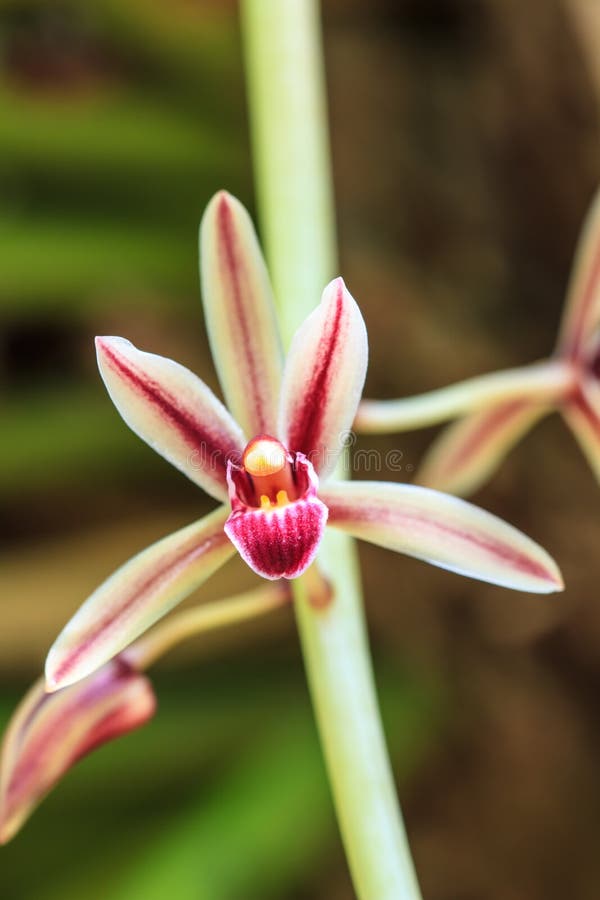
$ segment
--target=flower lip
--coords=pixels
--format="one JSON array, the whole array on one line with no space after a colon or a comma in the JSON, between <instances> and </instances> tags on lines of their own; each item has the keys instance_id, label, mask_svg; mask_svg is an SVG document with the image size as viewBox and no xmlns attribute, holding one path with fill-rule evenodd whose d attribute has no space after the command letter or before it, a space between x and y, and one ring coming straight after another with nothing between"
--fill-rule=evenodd
<instances>
[{"instance_id":1,"label":"flower lip","mask_svg":"<svg viewBox=\"0 0 600 900\"><path fill-rule=\"evenodd\" d=\"M300 451L293 456L274 438L261 437L248 446L251 468L256 461L252 453L256 449L273 449L272 468L280 461L279 453L284 452L285 464L270 474L251 475L246 466L238 466L230 460L227 474L232 511L225 525L225 532L244 560L258 574L267 579L295 578L304 572L314 559L323 534L328 515L328 508L317 496L318 478L310 461ZM269 466L260 464L254 470L270 471ZM263 442L280 446L262 447Z\"/></svg>"}]
</instances>

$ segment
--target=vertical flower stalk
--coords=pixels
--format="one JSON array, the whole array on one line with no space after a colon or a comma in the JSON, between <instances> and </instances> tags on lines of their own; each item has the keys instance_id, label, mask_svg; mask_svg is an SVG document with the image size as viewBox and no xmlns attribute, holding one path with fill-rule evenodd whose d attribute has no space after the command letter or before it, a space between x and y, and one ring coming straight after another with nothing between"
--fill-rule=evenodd
<instances>
[{"instance_id":1,"label":"vertical flower stalk","mask_svg":"<svg viewBox=\"0 0 600 900\"><path fill-rule=\"evenodd\" d=\"M311 310L314 299L334 274L336 266L332 188L327 132L324 79L317 0L241 0L242 16L257 191L266 249L285 338L289 342L297 326ZM342 533L327 534L318 557L319 568L327 580L327 589L313 570L293 583L299 629L306 667L341 831L357 895L364 900L418 900L420 894L398 803L378 709L364 622L359 573L353 540Z\"/></svg>"}]
</instances>

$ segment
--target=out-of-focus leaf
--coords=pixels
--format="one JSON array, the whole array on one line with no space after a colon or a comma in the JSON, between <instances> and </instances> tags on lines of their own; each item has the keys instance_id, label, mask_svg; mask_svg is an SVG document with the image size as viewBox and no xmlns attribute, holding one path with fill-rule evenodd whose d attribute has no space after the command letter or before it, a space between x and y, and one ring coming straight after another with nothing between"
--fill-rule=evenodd
<instances>
[{"instance_id":1,"label":"out-of-focus leaf","mask_svg":"<svg viewBox=\"0 0 600 900\"><path fill-rule=\"evenodd\" d=\"M130 472L140 465L142 473L151 469L156 464L140 442L135 440L116 418L112 405L108 403L100 387L96 389L82 387L15 397L2 408L2 440L0 444L0 490L5 498L14 493L32 492L45 488L54 488L63 484L73 488L91 477L126 469Z\"/></svg>"},{"instance_id":2,"label":"out-of-focus leaf","mask_svg":"<svg viewBox=\"0 0 600 900\"><path fill-rule=\"evenodd\" d=\"M283 886L296 884L306 871L314 870L326 857L334 842L334 819L323 766L308 707L283 712L256 740L249 738L229 776L167 828L152 847L143 849L132 869L115 891L111 900L160 900L171 893L181 900L263 900L281 895Z\"/></svg>"},{"instance_id":3,"label":"out-of-focus leaf","mask_svg":"<svg viewBox=\"0 0 600 900\"><path fill-rule=\"evenodd\" d=\"M192 231L186 235L167 233L159 228L133 227L115 223L66 220L25 220L0 218L0 245L2 249L2 265L0 269L0 315L66 312L80 315L96 308L105 308L107 296L114 292L126 296L131 307L138 303L148 306L148 295L168 291L170 297L197 292L196 234Z\"/></svg>"},{"instance_id":4,"label":"out-of-focus leaf","mask_svg":"<svg viewBox=\"0 0 600 900\"><path fill-rule=\"evenodd\" d=\"M198 111L198 97L202 98L202 109L211 108L223 118L235 119L240 110L229 102L224 103L222 94L207 90L207 85L218 79L221 89L231 81L232 70L238 74L238 97L242 96L242 76L239 50L234 30L231 26L231 9L225 4L197 0L192 4L180 5L175 16L170 6L146 0L124 3L120 0L97 0L95 6L97 10L96 27L141 67L159 77L162 85L176 86L180 101L187 99Z\"/></svg>"},{"instance_id":5,"label":"out-of-focus leaf","mask_svg":"<svg viewBox=\"0 0 600 900\"><path fill-rule=\"evenodd\" d=\"M156 177L192 177L207 172L225 174L228 170L235 169L241 158L241 148L210 127L162 106L132 96L116 97L102 93L52 101L48 99L0 90L0 172L32 170L46 171L54 177L97 177L107 170L119 179L126 175L140 179L150 174Z\"/></svg>"},{"instance_id":6,"label":"out-of-focus leaf","mask_svg":"<svg viewBox=\"0 0 600 900\"><path fill-rule=\"evenodd\" d=\"M80 217L102 214L120 230L123 218L162 225L166 237L173 224L194 231L207 198L224 183L233 191L242 188L240 174L249 168L243 144L229 133L229 129L217 126L203 113L202 119L159 98L153 101L132 93L120 94L100 89L97 93L58 99L11 92L0 87L0 175L5 182L4 207L12 200L19 208L34 203L37 210L47 209L55 217L70 211Z\"/></svg>"}]
</instances>

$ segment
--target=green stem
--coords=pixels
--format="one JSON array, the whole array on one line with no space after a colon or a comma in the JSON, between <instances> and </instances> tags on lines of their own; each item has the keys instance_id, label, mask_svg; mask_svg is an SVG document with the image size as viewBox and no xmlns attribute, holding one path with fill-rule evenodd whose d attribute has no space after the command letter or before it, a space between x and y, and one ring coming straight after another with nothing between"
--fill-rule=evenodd
<instances>
[{"instance_id":1,"label":"green stem","mask_svg":"<svg viewBox=\"0 0 600 900\"><path fill-rule=\"evenodd\" d=\"M326 283L336 274L333 203L327 132L318 0L241 0L258 198L267 256L280 309L285 338L288 342L299 323L314 308ZM304 577L293 582L298 622L307 672L342 835L357 895L362 900L418 900L420 895L398 804L378 709L365 629L360 583L354 541L329 529L318 560L334 592L326 607L311 602L311 580Z\"/></svg>"},{"instance_id":2,"label":"green stem","mask_svg":"<svg viewBox=\"0 0 600 900\"><path fill-rule=\"evenodd\" d=\"M282 329L289 340L305 316L316 305L327 280L334 276L337 265L335 243L334 207L327 130L323 62L320 42L318 0L241 0L243 32L245 44L254 165L264 247L276 296L279 300Z\"/></svg>"}]
</instances>

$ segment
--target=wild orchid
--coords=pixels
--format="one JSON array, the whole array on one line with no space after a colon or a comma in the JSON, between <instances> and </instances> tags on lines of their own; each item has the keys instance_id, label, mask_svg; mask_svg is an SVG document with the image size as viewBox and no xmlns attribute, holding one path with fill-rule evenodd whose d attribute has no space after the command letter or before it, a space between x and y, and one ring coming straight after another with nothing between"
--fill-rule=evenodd
<instances>
[{"instance_id":1,"label":"wild orchid","mask_svg":"<svg viewBox=\"0 0 600 900\"><path fill-rule=\"evenodd\" d=\"M315 559L326 526L465 575L519 590L542 593L563 589L560 573L552 558L532 540L498 518L462 500L424 488L384 482L352 482L335 479L334 472L359 402L367 367L367 332L359 309L340 277L326 286L320 304L299 328L284 364L268 275L249 215L238 201L223 191L210 202L201 224L200 253L205 318L216 367L229 411L197 376L174 361L139 350L121 337L101 337L96 340L99 368L111 398L126 423L145 441L221 504L213 512L155 543L122 566L90 596L61 633L47 657L45 686L39 681L18 710L5 738L0 779L0 836L10 838L32 808L75 761L95 747L144 723L155 708L151 686L140 671L179 636L275 607L283 602L285 581L302 575ZM146 639L139 637L237 552L260 577L276 582L248 604L223 601L220 613L203 607L191 612L192 622L172 618Z\"/></svg>"},{"instance_id":2,"label":"wild orchid","mask_svg":"<svg viewBox=\"0 0 600 900\"><path fill-rule=\"evenodd\" d=\"M127 424L144 440L222 504L214 512L152 545L129 561L96 590L66 626L49 652L46 664L47 689L54 690L83 678L112 658L210 576L238 551L247 564L264 579L294 578L302 574L315 558L326 525L344 530L354 536L476 578L521 590L546 593L563 587L557 566L542 548L500 519L455 498L413 486L380 482L349 483L331 478L359 403L367 366L367 335L359 308L339 277L325 288L320 304L303 323L294 338L284 367L268 276L251 220L240 203L223 191L210 202L201 224L200 245L204 311L212 352L229 411L197 376L169 359L139 350L120 336L96 339L99 368L112 400Z\"/></svg>"},{"instance_id":3,"label":"wild orchid","mask_svg":"<svg viewBox=\"0 0 600 900\"><path fill-rule=\"evenodd\" d=\"M409 430L436 424L459 416L457 421L448 427L432 445L416 476L420 484L461 495L472 493L492 475L510 450L541 418L553 411L559 411L577 439L596 476L600 478L600 333L598 329L600 308L600 197L598 193L590 209L579 241L555 352L549 359L523 367L474 378L455 385L410 398L386 401L365 401L360 405L355 423L357 431L370 434Z\"/></svg>"}]
</instances>

